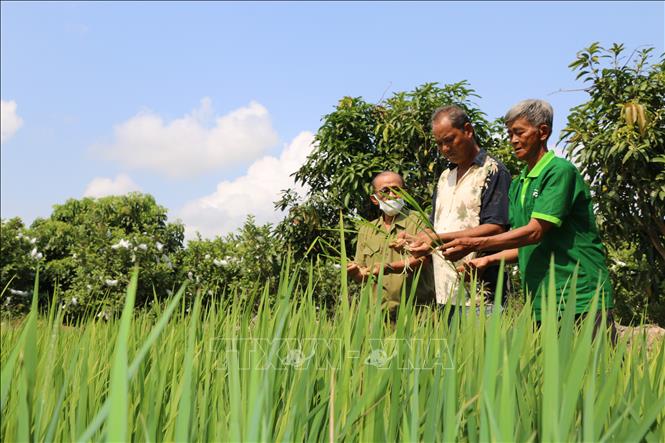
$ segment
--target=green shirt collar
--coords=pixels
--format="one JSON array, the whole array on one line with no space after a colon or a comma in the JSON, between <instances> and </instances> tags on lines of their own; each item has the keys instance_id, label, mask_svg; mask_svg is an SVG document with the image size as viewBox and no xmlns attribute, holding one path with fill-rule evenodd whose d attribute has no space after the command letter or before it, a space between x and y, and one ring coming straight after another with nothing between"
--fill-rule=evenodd
<instances>
[{"instance_id":1,"label":"green shirt collar","mask_svg":"<svg viewBox=\"0 0 665 443\"><path fill-rule=\"evenodd\" d=\"M533 178L538 177L542 171L547 165L555 156L553 151L548 151L536 164L531 171L527 172L528 167L525 167L522 171L521 178L526 178L524 177Z\"/></svg>"}]
</instances>

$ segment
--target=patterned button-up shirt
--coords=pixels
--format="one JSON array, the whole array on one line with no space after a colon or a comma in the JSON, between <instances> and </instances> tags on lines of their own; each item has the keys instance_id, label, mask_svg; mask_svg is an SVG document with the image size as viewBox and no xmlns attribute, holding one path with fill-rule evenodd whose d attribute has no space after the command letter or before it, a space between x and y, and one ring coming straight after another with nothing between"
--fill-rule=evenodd
<instances>
[{"instance_id":1,"label":"patterned button-up shirt","mask_svg":"<svg viewBox=\"0 0 665 443\"><path fill-rule=\"evenodd\" d=\"M473 163L461 179L457 179L458 167L444 171L439 178L433 199L432 222L435 232L440 233L458 231L476 227L482 224L496 224L507 228L509 224L508 213L508 194L511 178L509 173L504 165L487 154L484 150L480 150ZM446 303L450 299L452 304L457 304L458 292L464 284L462 276L458 275L456 268L464 261L468 261L476 257L476 253L469 254L458 262L450 262L443 257L439 251L432 255L437 303ZM462 300L463 304L468 304L472 301L465 295ZM488 275L497 275L489 271ZM485 282L491 285L495 282ZM468 295L468 289L463 292Z\"/></svg>"}]
</instances>

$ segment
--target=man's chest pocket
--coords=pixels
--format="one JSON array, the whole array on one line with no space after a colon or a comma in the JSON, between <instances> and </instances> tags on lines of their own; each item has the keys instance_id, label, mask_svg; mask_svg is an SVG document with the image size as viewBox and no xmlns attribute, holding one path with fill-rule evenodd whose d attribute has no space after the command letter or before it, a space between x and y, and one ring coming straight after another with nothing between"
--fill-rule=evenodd
<instances>
[{"instance_id":1,"label":"man's chest pocket","mask_svg":"<svg viewBox=\"0 0 665 443\"><path fill-rule=\"evenodd\" d=\"M540 194L540 187L537 183L529 185L524 193L523 200L523 206L526 218L530 220L536 202Z\"/></svg>"},{"instance_id":2,"label":"man's chest pocket","mask_svg":"<svg viewBox=\"0 0 665 443\"><path fill-rule=\"evenodd\" d=\"M364 261L367 262L372 262L376 260L379 255L381 248L379 245L368 245L363 248L362 252Z\"/></svg>"}]
</instances>

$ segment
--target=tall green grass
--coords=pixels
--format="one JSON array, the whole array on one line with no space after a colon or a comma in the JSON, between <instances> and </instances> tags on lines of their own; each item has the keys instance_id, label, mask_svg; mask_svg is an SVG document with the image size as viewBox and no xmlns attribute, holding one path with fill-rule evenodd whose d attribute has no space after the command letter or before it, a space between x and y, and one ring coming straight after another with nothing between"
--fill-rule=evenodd
<instances>
[{"instance_id":1,"label":"tall green grass","mask_svg":"<svg viewBox=\"0 0 665 443\"><path fill-rule=\"evenodd\" d=\"M137 275L133 276L122 317L105 322L92 314L73 326L62 326L62 313L54 303L46 315L37 312L37 284L31 312L20 324L3 324L1 335L2 386L0 435L3 441L398 441L665 441L665 344L661 342L649 350L644 340L629 344L622 337L614 347L603 331L593 336L592 317L577 325L571 309L558 316L553 286L544 305L543 325L536 329L529 303L519 312L495 310L489 317L464 314L447 321L448 309L415 308L406 293L395 324L390 323L368 286L358 295L348 295L342 278L339 302L332 313L317 309L313 301L317 286L311 268L309 282L303 286L286 265L276 294L266 289L249 294L235 294L204 308L200 300L183 300L184 287L166 305L137 313L132 311Z\"/></svg>"}]
</instances>

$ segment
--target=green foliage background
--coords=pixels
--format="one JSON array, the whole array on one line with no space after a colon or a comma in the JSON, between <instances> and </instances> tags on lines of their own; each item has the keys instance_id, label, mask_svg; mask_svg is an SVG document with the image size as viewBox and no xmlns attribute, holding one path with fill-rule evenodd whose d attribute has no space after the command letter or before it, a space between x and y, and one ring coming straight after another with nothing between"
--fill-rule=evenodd
<instances>
[{"instance_id":1,"label":"green foliage background","mask_svg":"<svg viewBox=\"0 0 665 443\"><path fill-rule=\"evenodd\" d=\"M321 306L332 307L339 297L340 220L347 231L344 247L351 254L354 249L353 223L379 216L369 199L371 177L384 170L395 170L404 176L409 194L428 212L433 188L447 162L439 155L431 135L430 118L435 108L453 103L463 107L472 119L479 145L504 163L514 176L522 167L514 156L501 119L489 120L473 101L479 97L466 81L448 85L428 83L373 104L360 97L343 97L330 114L324 116L316 137L316 148L293 177L310 189L304 198L288 188L275 205L287 214L280 224L259 226L251 216L236 233L210 240L199 238L184 246L184 226L167 221L167 211L148 195L134 194L96 199L73 199L55 207L49 218L37 220L28 228L17 218L2 220L0 283L3 313L24 312L28 304L27 293L40 266L43 298L55 297L73 319L87 311L106 316L119 312L132 266L140 266L142 278L137 291L137 307L168 297L178 282L189 280L188 299L199 293L208 298L237 298L245 287L274 291L286 256L293 255L300 286L316 282L315 300ZM579 53L571 66L586 85L587 101L572 109L560 140L589 183L594 200L599 227L608 250L608 262L616 295L616 309L623 322L644 320L665 324L665 79L663 55L653 64L650 47L627 55L620 44L605 50L595 43Z\"/></svg>"},{"instance_id":2,"label":"green foliage background","mask_svg":"<svg viewBox=\"0 0 665 443\"><path fill-rule=\"evenodd\" d=\"M431 116L438 107L454 104L464 108L472 120L479 145L505 164L514 175L520 169L500 120L490 121L472 100L479 97L466 81L440 86L436 83L428 83L407 92L397 92L391 97L377 104L368 103L360 97L343 97L333 112L323 117L322 124L315 137L316 147L305 163L294 175L296 181L310 187L306 199L298 199L293 190L286 190L276 206L290 213L278 228L278 233L297 251L307 251L316 238L323 238L328 244L338 244L339 214L346 215L345 223L352 227L354 221L375 219L380 213L370 202L371 180L377 173L386 170L396 171L404 177L408 193L428 212L431 207L431 197L439 174L450 165L438 152L431 131ZM318 253L326 251L320 242L313 250ZM347 245L347 250L353 250L353 238Z\"/></svg>"},{"instance_id":3,"label":"green foliage background","mask_svg":"<svg viewBox=\"0 0 665 443\"><path fill-rule=\"evenodd\" d=\"M627 54L623 45L614 44L608 50L595 43L579 53L570 67L578 73L577 77L585 83L588 100L571 110L561 140L565 145L569 156L580 169L589 184L596 208L599 228L609 251L610 269L616 294L617 308L623 320L638 319L644 315L650 320L665 324L665 57L661 54L658 60L652 62L653 48L644 48Z\"/></svg>"}]
</instances>

